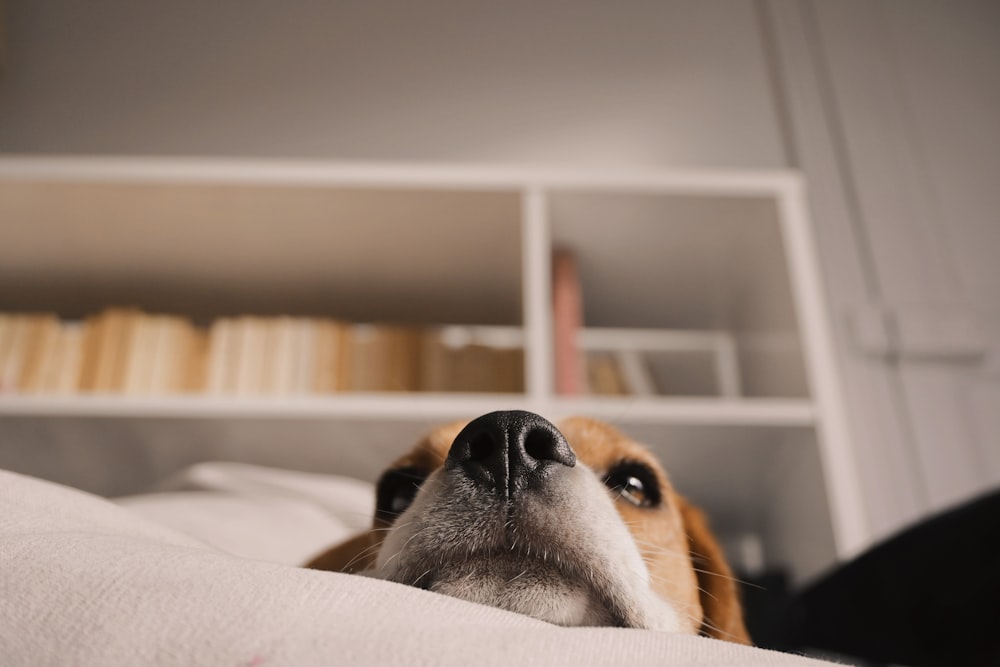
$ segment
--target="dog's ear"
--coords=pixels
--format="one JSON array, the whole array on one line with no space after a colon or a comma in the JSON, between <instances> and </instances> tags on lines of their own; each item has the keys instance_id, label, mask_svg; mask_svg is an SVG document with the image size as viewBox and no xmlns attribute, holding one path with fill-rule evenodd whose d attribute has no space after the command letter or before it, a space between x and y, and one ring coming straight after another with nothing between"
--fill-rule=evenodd
<instances>
[{"instance_id":1,"label":"dog's ear","mask_svg":"<svg viewBox=\"0 0 1000 667\"><path fill-rule=\"evenodd\" d=\"M312 558L304 567L314 569L350 573L360 572L374 567L377 553L377 547L373 531L367 531L335 546Z\"/></svg>"},{"instance_id":2,"label":"dog's ear","mask_svg":"<svg viewBox=\"0 0 1000 667\"><path fill-rule=\"evenodd\" d=\"M700 634L710 637L750 645L751 641L744 624L740 600L735 580L719 545L709 528L707 519L700 510L686 502L681 502L681 511L688 539L691 558L697 575L700 601L703 611L703 618Z\"/></svg>"}]
</instances>

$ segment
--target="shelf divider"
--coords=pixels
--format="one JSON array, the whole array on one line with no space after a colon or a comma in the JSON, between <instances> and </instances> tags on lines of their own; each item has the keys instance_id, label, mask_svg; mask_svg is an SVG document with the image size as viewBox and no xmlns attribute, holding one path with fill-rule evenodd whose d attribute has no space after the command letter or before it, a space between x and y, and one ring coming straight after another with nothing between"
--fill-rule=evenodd
<instances>
[{"instance_id":1,"label":"shelf divider","mask_svg":"<svg viewBox=\"0 0 1000 667\"><path fill-rule=\"evenodd\" d=\"M550 294L552 290L551 272L550 236L546 196L542 188L530 187L522 193L523 283L523 299L525 342L525 372L526 394L537 401L544 402L551 397L553 389L552 330Z\"/></svg>"}]
</instances>

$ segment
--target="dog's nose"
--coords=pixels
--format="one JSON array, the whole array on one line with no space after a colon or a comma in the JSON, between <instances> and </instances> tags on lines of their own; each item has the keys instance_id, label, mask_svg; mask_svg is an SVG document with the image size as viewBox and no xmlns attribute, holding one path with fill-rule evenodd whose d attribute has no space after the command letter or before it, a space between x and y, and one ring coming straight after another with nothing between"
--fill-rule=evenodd
<instances>
[{"instance_id":1,"label":"dog's nose","mask_svg":"<svg viewBox=\"0 0 1000 667\"><path fill-rule=\"evenodd\" d=\"M576 464L576 456L567 441L555 426L540 416L526 411L500 411L487 414L471 422L459 433L451 447L445 464L447 468L459 470L477 484L507 499L513 498L526 487L543 479L561 466L572 467Z\"/></svg>"}]
</instances>

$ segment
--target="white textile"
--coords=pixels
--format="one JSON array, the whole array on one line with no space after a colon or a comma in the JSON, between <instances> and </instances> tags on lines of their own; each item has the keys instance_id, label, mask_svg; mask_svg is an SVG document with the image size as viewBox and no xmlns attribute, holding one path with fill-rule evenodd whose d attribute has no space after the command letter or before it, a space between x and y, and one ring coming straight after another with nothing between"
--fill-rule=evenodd
<instances>
[{"instance_id":1,"label":"white textile","mask_svg":"<svg viewBox=\"0 0 1000 667\"><path fill-rule=\"evenodd\" d=\"M228 554L97 497L50 483L0 470L0 662L7 667L87 665L204 665L268 667L276 665L523 665L730 665L770 667L823 664L797 657L704 638L613 628L559 628L530 618L383 581L347 575L313 571Z\"/></svg>"}]
</instances>

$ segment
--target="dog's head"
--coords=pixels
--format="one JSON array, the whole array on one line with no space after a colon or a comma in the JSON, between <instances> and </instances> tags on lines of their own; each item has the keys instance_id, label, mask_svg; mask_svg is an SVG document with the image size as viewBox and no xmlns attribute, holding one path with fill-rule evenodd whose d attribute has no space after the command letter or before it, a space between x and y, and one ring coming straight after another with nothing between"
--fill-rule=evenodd
<instances>
[{"instance_id":1,"label":"dog's head","mask_svg":"<svg viewBox=\"0 0 1000 667\"><path fill-rule=\"evenodd\" d=\"M377 487L377 506L372 530L327 551L307 565L314 568L350 572L366 571L374 576L521 613L562 625L605 625L678 631L748 643L732 575L701 513L675 492L662 468L646 449L604 423L576 417L562 422L559 428L531 412L494 412L470 422L437 429L384 473Z\"/></svg>"}]
</instances>

